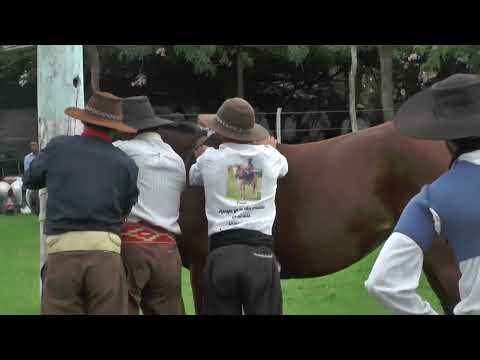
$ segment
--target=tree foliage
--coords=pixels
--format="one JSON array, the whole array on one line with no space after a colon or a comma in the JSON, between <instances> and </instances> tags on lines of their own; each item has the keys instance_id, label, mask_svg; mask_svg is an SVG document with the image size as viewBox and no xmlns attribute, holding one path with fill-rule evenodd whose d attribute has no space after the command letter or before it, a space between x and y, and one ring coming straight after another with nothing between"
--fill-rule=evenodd
<instances>
[{"instance_id":1,"label":"tree foliage","mask_svg":"<svg viewBox=\"0 0 480 360\"><path fill-rule=\"evenodd\" d=\"M480 45L416 45L412 49L425 59L422 65L422 70L432 72L440 72L445 65L450 64L464 66L466 71L473 72L478 72L480 69Z\"/></svg>"}]
</instances>

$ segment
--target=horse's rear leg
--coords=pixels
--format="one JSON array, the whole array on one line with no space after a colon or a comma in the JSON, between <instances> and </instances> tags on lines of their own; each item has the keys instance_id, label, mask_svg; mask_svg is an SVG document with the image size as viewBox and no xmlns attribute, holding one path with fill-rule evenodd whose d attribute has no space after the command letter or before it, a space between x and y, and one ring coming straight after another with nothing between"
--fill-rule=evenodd
<instances>
[{"instance_id":1,"label":"horse's rear leg","mask_svg":"<svg viewBox=\"0 0 480 360\"><path fill-rule=\"evenodd\" d=\"M192 262L190 269L190 274L191 284L196 315L201 314L203 303L203 273L205 262Z\"/></svg>"},{"instance_id":2,"label":"horse's rear leg","mask_svg":"<svg viewBox=\"0 0 480 360\"><path fill-rule=\"evenodd\" d=\"M460 279L461 275L460 271L452 250L444 239L439 239L434 242L432 248L425 257L424 262L423 269L429 282L431 287L439 299L445 314L453 314L454 307L459 303L460 299L458 283Z\"/></svg>"}]
</instances>

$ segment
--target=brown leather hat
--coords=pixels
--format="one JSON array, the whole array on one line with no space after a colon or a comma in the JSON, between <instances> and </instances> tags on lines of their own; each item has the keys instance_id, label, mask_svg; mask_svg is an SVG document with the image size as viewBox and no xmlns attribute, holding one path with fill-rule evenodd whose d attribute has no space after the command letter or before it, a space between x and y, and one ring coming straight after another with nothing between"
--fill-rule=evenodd
<instances>
[{"instance_id":1,"label":"brown leather hat","mask_svg":"<svg viewBox=\"0 0 480 360\"><path fill-rule=\"evenodd\" d=\"M474 136L480 136L480 76L468 74L455 74L410 98L403 105L393 119L394 125L403 134L417 138L431 140L448 140Z\"/></svg>"},{"instance_id":2,"label":"brown leather hat","mask_svg":"<svg viewBox=\"0 0 480 360\"><path fill-rule=\"evenodd\" d=\"M254 110L250 104L245 100L240 98L232 98L225 101L219 109L216 114L200 114L198 120L207 127L215 131L219 134L228 138L243 141L260 141L265 139L269 136L269 132L263 127L255 123L255 115Z\"/></svg>"},{"instance_id":3,"label":"brown leather hat","mask_svg":"<svg viewBox=\"0 0 480 360\"><path fill-rule=\"evenodd\" d=\"M105 92L95 92L89 100L84 109L73 107L69 107L65 109L65 114L73 118L80 120L84 122L117 130L121 132L130 133L135 133L138 131L123 122L122 99L112 94Z\"/></svg>"}]
</instances>

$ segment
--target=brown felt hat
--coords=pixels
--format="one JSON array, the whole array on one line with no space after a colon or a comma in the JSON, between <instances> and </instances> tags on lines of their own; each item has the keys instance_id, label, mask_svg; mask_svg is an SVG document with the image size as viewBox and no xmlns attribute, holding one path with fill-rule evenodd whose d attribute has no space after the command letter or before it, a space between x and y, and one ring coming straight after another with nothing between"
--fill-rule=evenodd
<instances>
[{"instance_id":1,"label":"brown felt hat","mask_svg":"<svg viewBox=\"0 0 480 360\"><path fill-rule=\"evenodd\" d=\"M219 109L216 114L203 114L198 117L199 122L221 135L231 139L242 141L260 141L265 139L269 136L269 132L263 127L255 123L255 113L253 108L246 100L239 98L232 98L225 101Z\"/></svg>"},{"instance_id":2,"label":"brown felt hat","mask_svg":"<svg viewBox=\"0 0 480 360\"><path fill-rule=\"evenodd\" d=\"M393 119L395 127L405 135L417 138L431 140L448 140L476 136L480 136L480 76L468 74L455 74L410 98L403 105Z\"/></svg>"},{"instance_id":3,"label":"brown felt hat","mask_svg":"<svg viewBox=\"0 0 480 360\"><path fill-rule=\"evenodd\" d=\"M129 126L123 121L122 102L122 98L106 92L95 92L89 100L84 109L73 107L69 107L65 109L65 114L73 118L80 120L84 122L117 130L126 133L136 133L137 130Z\"/></svg>"}]
</instances>

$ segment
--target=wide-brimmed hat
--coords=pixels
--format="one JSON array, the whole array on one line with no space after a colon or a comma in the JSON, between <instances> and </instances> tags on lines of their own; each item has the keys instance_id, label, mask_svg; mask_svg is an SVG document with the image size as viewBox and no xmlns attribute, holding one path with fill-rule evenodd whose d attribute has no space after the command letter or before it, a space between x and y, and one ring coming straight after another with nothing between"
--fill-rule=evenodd
<instances>
[{"instance_id":1,"label":"wide-brimmed hat","mask_svg":"<svg viewBox=\"0 0 480 360\"><path fill-rule=\"evenodd\" d=\"M410 98L403 105L393 119L395 127L405 135L417 138L431 140L448 140L476 136L480 136L480 76L468 74L455 74Z\"/></svg>"},{"instance_id":2,"label":"wide-brimmed hat","mask_svg":"<svg viewBox=\"0 0 480 360\"><path fill-rule=\"evenodd\" d=\"M216 114L203 114L198 117L199 122L221 135L231 139L242 141L260 141L265 139L269 136L269 132L263 127L255 123L255 113L253 108L246 100L239 98L233 98L225 101L219 109Z\"/></svg>"},{"instance_id":3,"label":"wide-brimmed hat","mask_svg":"<svg viewBox=\"0 0 480 360\"><path fill-rule=\"evenodd\" d=\"M130 133L137 133L136 129L131 127L124 123L123 119L122 104L122 99L110 93L104 92L95 92L89 100L84 110L76 107L69 107L65 109L65 114L73 118L80 120L84 122L117 130L121 132Z\"/></svg>"},{"instance_id":4,"label":"wide-brimmed hat","mask_svg":"<svg viewBox=\"0 0 480 360\"><path fill-rule=\"evenodd\" d=\"M165 125L169 125L173 123L173 121L155 116L155 113L147 96L137 96L123 99L122 107L124 122L129 126L138 130L141 130Z\"/></svg>"}]
</instances>

